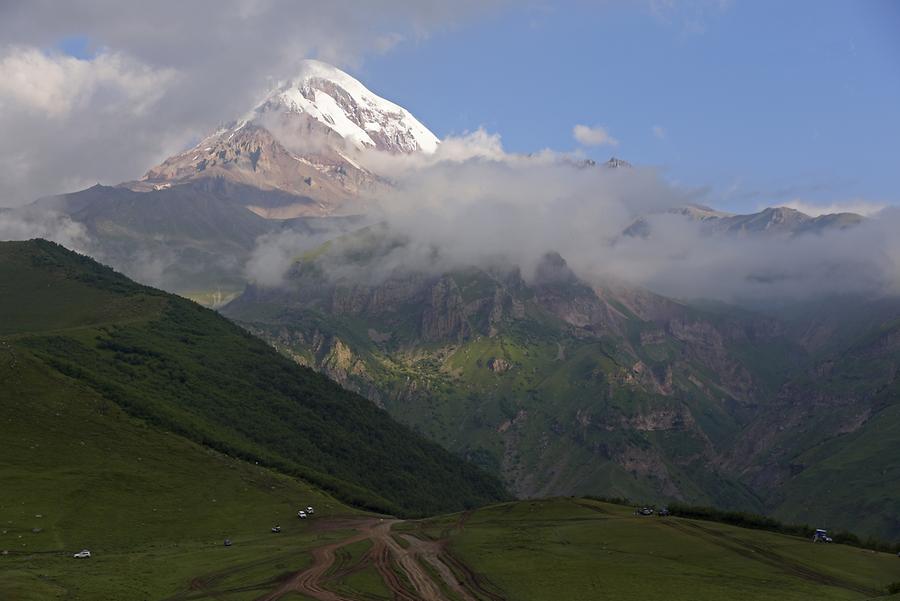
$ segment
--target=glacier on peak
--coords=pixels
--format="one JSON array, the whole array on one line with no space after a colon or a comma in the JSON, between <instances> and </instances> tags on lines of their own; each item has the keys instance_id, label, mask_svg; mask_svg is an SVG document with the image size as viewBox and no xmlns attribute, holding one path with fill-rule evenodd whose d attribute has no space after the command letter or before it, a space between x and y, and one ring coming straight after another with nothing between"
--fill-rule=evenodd
<instances>
[{"instance_id":1,"label":"glacier on peak","mask_svg":"<svg viewBox=\"0 0 900 601\"><path fill-rule=\"evenodd\" d=\"M254 110L248 118L259 119L272 114L304 114L324 125L358 148L372 148L396 153L435 152L439 143L438 138L406 109L373 93L360 82L340 69L316 60L304 60L297 77L280 84Z\"/></svg>"}]
</instances>

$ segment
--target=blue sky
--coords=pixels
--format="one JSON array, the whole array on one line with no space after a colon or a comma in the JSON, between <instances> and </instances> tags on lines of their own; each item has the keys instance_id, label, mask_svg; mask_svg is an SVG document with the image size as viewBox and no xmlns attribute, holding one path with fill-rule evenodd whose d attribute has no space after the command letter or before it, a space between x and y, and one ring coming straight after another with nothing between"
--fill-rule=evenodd
<instances>
[{"instance_id":1,"label":"blue sky","mask_svg":"<svg viewBox=\"0 0 900 601\"><path fill-rule=\"evenodd\" d=\"M669 179L687 186L709 187L708 202L736 212L796 199L823 204L857 199L893 203L900 199L900 3L885 1L734 1L720 7L687 2L653 12L645 3L565 2L548 6L499 10L486 18L415 41L402 43L382 56L367 58L353 73L375 91L404 105L441 137L481 128L500 134L508 151L571 150L579 147L571 135L574 124L604 125L620 144L582 149L590 156L604 160L613 155L663 169Z\"/></svg>"},{"instance_id":2,"label":"blue sky","mask_svg":"<svg viewBox=\"0 0 900 601\"><path fill-rule=\"evenodd\" d=\"M657 166L673 183L707 190L704 202L726 210L745 211L795 201L822 205L863 202L900 204L900 3L892 0L793 0L787 3L768 0L574 0L555 2L522 0L434 30L426 38L403 41L384 54L368 56L350 71L376 92L407 107L440 137L482 128L500 135L507 151L579 150L600 161L615 155L638 164ZM582 147L571 136L574 125L604 126L619 145ZM90 36L71 34L55 44L64 53L89 60L98 51ZM118 23L98 33L100 46L124 41L106 39L123 28ZM293 23L281 33L297 39L310 38ZM213 54L223 51L215 34L207 42ZM134 48L172 45L150 38Z\"/></svg>"},{"instance_id":3,"label":"blue sky","mask_svg":"<svg viewBox=\"0 0 900 601\"><path fill-rule=\"evenodd\" d=\"M89 37L82 35L72 35L63 38L58 42L57 49L62 52L71 56L82 59L91 59L95 54L95 49Z\"/></svg>"}]
</instances>

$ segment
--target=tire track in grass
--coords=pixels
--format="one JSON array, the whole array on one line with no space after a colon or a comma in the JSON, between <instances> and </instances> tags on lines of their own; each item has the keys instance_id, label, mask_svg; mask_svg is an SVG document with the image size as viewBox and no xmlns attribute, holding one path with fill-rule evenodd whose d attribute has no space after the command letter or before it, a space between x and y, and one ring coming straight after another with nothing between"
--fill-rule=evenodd
<instances>
[{"instance_id":1,"label":"tire track in grass","mask_svg":"<svg viewBox=\"0 0 900 601\"><path fill-rule=\"evenodd\" d=\"M840 588L861 594L867 597L876 597L883 594L883 591L869 588L839 577L824 573L765 547L703 525L694 522L675 519L667 519L662 523L679 531L702 539L752 560L780 569L792 575L818 584Z\"/></svg>"},{"instance_id":2,"label":"tire track in grass","mask_svg":"<svg viewBox=\"0 0 900 601\"><path fill-rule=\"evenodd\" d=\"M461 584L480 599L486 598L490 601L507 601L507 598L501 594L488 589L483 582L483 577L470 568L470 567L445 549L440 557L442 561L448 565L454 574L461 574Z\"/></svg>"},{"instance_id":3,"label":"tire track in grass","mask_svg":"<svg viewBox=\"0 0 900 601\"><path fill-rule=\"evenodd\" d=\"M162 601L189 601L197 599L216 599L234 592L260 589L264 590L279 581L278 577L257 584L220 590L219 586L223 580L244 571L275 562L280 562L293 557L294 553L279 552L278 554L261 559L241 563L231 567L192 578L189 583L188 590L176 594L166 598Z\"/></svg>"},{"instance_id":4,"label":"tire track in grass","mask_svg":"<svg viewBox=\"0 0 900 601\"><path fill-rule=\"evenodd\" d=\"M378 520L371 519L358 522L357 527L358 533L343 540L311 549L313 564L308 568L289 577L276 589L258 598L258 601L276 601L293 592L298 592L319 601L358 601L343 597L325 588L321 581L335 560L335 551L340 548L369 538L371 529Z\"/></svg>"},{"instance_id":5,"label":"tire track in grass","mask_svg":"<svg viewBox=\"0 0 900 601\"><path fill-rule=\"evenodd\" d=\"M479 601L462 584L447 564L440 558L444 551L444 544L440 541L426 541L410 535L402 535L409 545L408 551L414 555L421 558L433 567L441 578L451 590L461 597L463 601Z\"/></svg>"},{"instance_id":6,"label":"tire track in grass","mask_svg":"<svg viewBox=\"0 0 900 601\"><path fill-rule=\"evenodd\" d=\"M339 593L327 587L352 574L371 566L376 570L396 601L450 601L446 596L451 593L463 601L506 601L505 597L485 588L477 574L446 550L447 539L432 541L405 534L400 535L409 546L404 548L392 534L390 529L402 520L388 520L377 518L363 518L320 523L318 529L354 528L356 533L342 540L311 548L312 563L309 567L276 580L222 590L215 586L227 577L232 576L247 568L282 560L282 557L260 560L193 578L187 591L171 597L170 601L185 601L189 599L219 599L236 592L249 592L275 586L257 598L257 601L277 601L295 592L319 601L365 601L365 599L346 592ZM364 540L372 540L372 547L357 561L351 562L345 557L335 566L339 549ZM462 529L470 514L465 513L457 526ZM425 563L434 568L433 572L425 568Z\"/></svg>"},{"instance_id":7,"label":"tire track in grass","mask_svg":"<svg viewBox=\"0 0 900 601\"><path fill-rule=\"evenodd\" d=\"M395 596L395 601L418 601L414 594L409 591L395 570L392 562L390 558L390 553L386 545L376 541L376 545L373 549L372 556L375 568L381 576L384 583L387 587Z\"/></svg>"},{"instance_id":8,"label":"tire track in grass","mask_svg":"<svg viewBox=\"0 0 900 601\"><path fill-rule=\"evenodd\" d=\"M414 598L424 601L447 601L442 592L422 566L418 562L417 557L418 553L411 548L406 550L390 536L390 524L387 529L383 530L380 540L390 552L411 583L419 597Z\"/></svg>"}]
</instances>

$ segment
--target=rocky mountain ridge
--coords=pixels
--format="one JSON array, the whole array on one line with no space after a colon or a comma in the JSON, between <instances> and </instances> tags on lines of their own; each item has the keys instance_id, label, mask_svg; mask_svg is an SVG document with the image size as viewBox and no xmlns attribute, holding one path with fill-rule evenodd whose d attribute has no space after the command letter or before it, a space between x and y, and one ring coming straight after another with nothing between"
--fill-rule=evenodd
<instances>
[{"instance_id":1,"label":"rocky mountain ridge","mask_svg":"<svg viewBox=\"0 0 900 601\"><path fill-rule=\"evenodd\" d=\"M832 229L845 229L860 224L865 218L855 213L839 213L811 216L790 207L768 207L755 213L743 214L732 214L701 205L691 204L681 207L674 207L665 212L669 214L682 216L688 220L699 224L701 232L706 235L741 237L756 236L780 236L787 237L820 233ZM653 231L651 220L652 216L645 216L637 219L622 232L627 236L647 238L651 236Z\"/></svg>"},{"instance_id":2,"label":"rocky mountain ridge","mask_svg":"<svg viewBox=\"0 0 900 601\"><path fill-rule=\"evenodd\" d=\"M896 386L899 357L891 330L864 344L852 329L819 333L814 348L805 335L812 316L766 315L720 305L705 307L687 305L626 285L593 286L577 278L559 255L549 254L528 281L513 266L475 267L437 273L396 271L376 284L335 276L328 269L343 252L339 241L297 263L284 288L250 288L223 311L296 361L321 371L379 404L400 420L498 475L520 496L603 494L643 499L676 500L768 512L800 521L806 516L849 527L841 516L855 489L839 482L852 476L858 487L874 489L876 482L892 490L881 470L827 464L849 452L880 466L879 448L890 442L898 406L884 387ZM854 305L876 331L900 316L900 303L883 300L876 314L873 305ZM889 516L893 506L890 497L872 501L865 528L900 532ZM379 264L379 243L363 253L355 242L343 261ZM826 472L831 492L812 507L804 492L816 488Z\"/></svg>"},{"instance_id":3,"label":"rocky mountain ridge","mask_svg":"<svg viewBox=\"0 0 900 601\"><path fill-rule=\"evenodd\" d=\"M204 183L215 180L281 192L296 197L293 203L278 199L268 204L248 204L247 208L266 218L285 219L306 216L364 213L365 207L359 203L361 192L376 185L380 177L361 165L359 152L372 151L399 154L436 152L439 139L404 108L376 95L343 71L319 61L306 60L296 78L279 85L243 118L218 130L191 148L150 169L142 179L124 185L137 191L158 190L178 185Z\"/></svg>"},{"instance_id":4,"label":"rocky mountain ridge","mask_svg":"<svg viewBox=\"0 0 900 601\"><path fill-rule=\"evenodd\" d=\"M731 407L745 406L763 385L742 365L741 344L763 345L782 336L778 327L762 318L742 321L706 316L678 303L633 288L595 288L576 278L559 255L548 254L533 281L525 281L516 268L488 270L474 267L446 274L397 273L375 286L330 280L314 261L298 264L286 289L250 288L223 311L273 343L281 351L368 396L407 423L502 474L518 495L577 494L612 486L618 494L659 494L718 502L733 495L746 502L753 497L735 482L722 498L708 491L699 494L695 481L701 469L715 470L721 454L703 422L713 412L719 428L734 429ZM661 441L627 439L635 432L666 432L690 442L690 450ZM614 486L603 473L609 469L619 474L623 481Z\"/></svg>"}]
</instances>

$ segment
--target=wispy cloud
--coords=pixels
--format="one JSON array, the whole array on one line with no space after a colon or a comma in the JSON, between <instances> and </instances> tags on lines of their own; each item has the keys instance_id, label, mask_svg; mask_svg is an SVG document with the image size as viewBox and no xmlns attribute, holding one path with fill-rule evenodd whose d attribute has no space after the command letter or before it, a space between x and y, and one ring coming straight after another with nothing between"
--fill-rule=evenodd
<instances>
[{"instance_id":1,"label":"wispy cloud","mask_svg":"<svg viewBox=\"0 0 900 601\"><path fill-rule=\"evenodd\" d=\"M656 138L661 140L666 139L667 135L666 130L662 126L658 125L654 125L651 129L652 133Z\"/></svg>"},{"instance_id":2,"label":"wispy cloud","mask_svg":"<svg viewBox=\"0 0 900 601\"><path fill-rule=\"evenodd\" d=\"M154 69L117 54L104 53L90 59L83 59L60 54L50 54L31 48L13 48L0 59L0 101L40 116L55 119L65 119L74 111L87 107L107 114L123 110L134 117L154 105L176 76L176 71L169 69Z\"/></svg>"},{"instance_id":3,"label":"wispy cloud","mask_svg":"<svg viewBox=\"0 0 900 601\"><path fill-rule=\"evenodd\" d=\"M573 128L573 137L581 144L587 146L595 146L604 145L617 146L619 142L616 138L612 137L605 127L601 126L590 126L579 124Z\"/></svg>"},{"instance_id":4,"label":"wispy cloud","mask_svg":"<svg viewBox=\"0 0 900 601\"><path fill-rule=\"evenodd\" d=\"M379 208L369 217L383 226L389 238L377 261L362 266L336 253L323 258L328 276L369 284L407 273L441 273L469 266L491 267L518 266L526 278L533 274L547 252L559 252L575 272L590 283L629 282L668 296L754 303L849 293L900 294L900 210L886 208L853 228L824 230L815 234L762 233L738 236L712 232L703 223L667 209L703 202L703 192L675 187L652 168L610 169L600 166L587 167L569 157L552 153L529 156L505 154L498 138L480 130L421 160L382 154L368 159L368 166L380 161L379 172L389 173L393 186L376 191L371 206ZM319 240L290 235L262 239L247 272L261 285L279 285L293 258ZM646 222L649 233L646 237L623 234L639 218ZM876 206L848 206L817 207L819 211L853 209L861 213Z\"/></svg>"},{"instance_id":5,"label":"wispy cloud","mask_svg":"<svg viewBox=\"0 0 900 601\"><path fill-rule=\"evenodd\" d=\"M336 0L315 3L298 0L157 0L150 2L119 0L3 0L0 4L0 154L0 207L21 204L40 196L67 191L65 184L75 179L116 183L141 176L145 169L248 110L272 81L294 77L302 58L315 57L344 67L361 64L362 59L492 10L507 0L461 0L450 4L439 0L373 0L362 11L357 0ZM89 45L81 49L72 39Z\"/></svg>"},{"instance_id":6,"label":"wispy cloud","mask_svg":"<svg viewBox=\"0 0 900 601\"><path fill-rule=\"evenodd\" d=\"M26 240L34 238L42 238L54 241L78 252L86 253L92 250L92 244L85 227L64 215L35 207L28 207L16 210L8 210L0 209L0 240Z\"/></svg>"}]
</instances>

